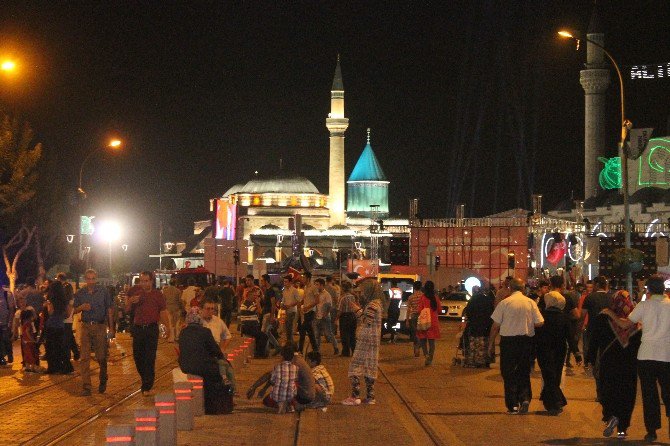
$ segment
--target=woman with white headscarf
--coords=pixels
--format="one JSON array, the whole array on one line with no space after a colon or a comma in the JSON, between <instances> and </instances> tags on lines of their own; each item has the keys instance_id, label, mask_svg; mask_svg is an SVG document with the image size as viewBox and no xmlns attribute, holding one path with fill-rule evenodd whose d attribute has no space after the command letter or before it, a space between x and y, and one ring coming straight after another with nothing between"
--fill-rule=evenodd
<instances>
[{"instance_id":1,"label":"woman with white headscarf","mask_svg":"<svg viewBox=\"0 0 670 446\"><path fill-rule=\"evenodd\" d=\"M353 303L352 308L358 319L358 326L356 334L356 348L353 354L348 373L352 386L351 396L343 401L343 405L358 405L362 402L366 404L375 404L374 385L378 371L379 348L381 337L381 328L383 312L382 303L383 293L375 278L367 278L360 283L361 292L360 299L360 305ZM360 376L364 377L368 397L361 401Z\"/></svg>"}]
</instances>

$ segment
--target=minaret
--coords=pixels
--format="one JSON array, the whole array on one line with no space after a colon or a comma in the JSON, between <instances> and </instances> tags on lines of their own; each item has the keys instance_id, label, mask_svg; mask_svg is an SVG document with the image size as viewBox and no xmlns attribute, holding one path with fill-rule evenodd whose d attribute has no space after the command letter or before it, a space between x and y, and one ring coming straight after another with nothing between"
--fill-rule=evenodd
<instances>
[{"instance_id":1,"label":"minaret","mask_svg":"<svg viewBox=\"0 0 670 446\"><path fill-rule=\"evenodd\" d=\"M586 42L587 48L587 56L586 69L580 71L580 82L585 92L585 199L595 196L600 189L599 184L599 173L604 166L598 159L599 155L605 157L606 131L605 121L606 97L606 91L610 82L610 72L606 65L603 50L592 43ZM591 17L587 34L587 38L604 46L604 35L597 5L594 5L594 9Z\"/></svg>"},{"instance_id":2,"label":"minaret","mask_svg":"<svg viewBox=\"0 0 670 446\"><path fill-rule=\"evenodd\" d=\"M346 224L345 202L345 175L344 152L344 134L348 126L348 120L344 115L344 90L340 65L340 59L338 54L337 62L331 92L331 110L326 121L326 126L330 133L329 187L329 197L330 225L342 225Z\"/></svg>"}]
</instances>

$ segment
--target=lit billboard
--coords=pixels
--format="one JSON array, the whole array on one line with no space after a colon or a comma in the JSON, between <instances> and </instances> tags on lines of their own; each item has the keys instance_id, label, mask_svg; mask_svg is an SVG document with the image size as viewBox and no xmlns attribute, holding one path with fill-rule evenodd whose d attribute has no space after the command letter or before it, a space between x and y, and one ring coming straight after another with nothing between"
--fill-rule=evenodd
<instances>
[{"instance_id":1,"label":"lit billboard","mask_svg":"<svg viewBox=\"0 0 670 446\"><path fill-rule=\"evenodd\" d=\"M231 204L225 199L216 199L216 216L215 239L234 240L236 236L237 212L237 205Z\"/></svg>"}]
</instances>

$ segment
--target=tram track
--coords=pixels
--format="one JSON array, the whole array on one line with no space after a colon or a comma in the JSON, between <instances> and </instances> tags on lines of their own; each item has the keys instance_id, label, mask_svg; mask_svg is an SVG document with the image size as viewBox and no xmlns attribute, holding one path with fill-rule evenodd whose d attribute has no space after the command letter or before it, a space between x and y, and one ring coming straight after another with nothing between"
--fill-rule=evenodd
<instances>
[{"instance_id":1,"label":"tram track","mask_svg":"<svg viewBox=\"0 0 670 446\"><path fill-rule=\"evenodd\" d=\"M49 375L53 378L48 382L40 385L36 388L20 394L12 396L1 401L0 402L0 410L3 410L7 406L15 402L35 395L41 392L68 382L80 377L80 372L73 372L72 374L64 375ZM126 355L124 350L123 352L117 356L115 355L108 358L108 366L125 360L132 357L132 355ZM100 369L97 364L95 367L91 367L91 373ZM98 363L96 361L92 360L93 362Z\"/></svg>"},{"instance_id":2,"label":"tram track","mask_svg":"<svg viewBox=\"0 0 670 446\"><path fill-rule=\"evenodd\" d=\"M40 446L53 446L58 444L69 438L80 430L93 423L113 410L141 393L141 389L137 389L124 396L78 423L72 426L65 432L51 439L44 443L39 443ZM162 366L159 370L155 379L156 383L172 375L172 370L177 362L172 362ZM21 444L29 444L35 438L57 427L53 426L38 434L30 440ZM140 380L136 380L130 385L125 387L122 391L116 394L124 393L124 390L135 387L139 384ZM85 411L81 411L69 418L70 420Z\"/></svg>"},{"instance_id":3,"label":"tram track","mask_svg":"<svg viewBox=\"0 0 670 446\"><path fill-rule=\"evenodd\" d=\"M382 367L378 367L379 373L383 376L387 383L416 421L421 429L422 429L435 445L439 446L444 444L444 442L435 432L423 418L398 389L389 378L384 371Z\"/></svg>"},{"instance_id":4,"label":"tram track","mask_svg":"<svg viewBox=\"0 0 670 446\"><path fill-rule=\"evenodd\" d=\"M72 414L67 418L54 425L49 426L37 433L29 439L22 442L21 445L29 445L50 446L58 444L62 442L85 427L89 425L123 404L140 394L141 390L138 388L140 383L140 379L134 379L131 383L112 394L105 396L111 400L99 409L90 414L85 413L91 410L94 406L88 405L82 409ZM157 383L163 380L167 377L171 377L172 371L176 364L176 361L172 361L163 365L157 370L155 382ZM65 432L59 432L53 434L56 436L49 436L49 432L59 429L67 428ZM78 420L83 414L85 418ZM43 441L40 437L46 437Z\"/></svg>"}]
</instances>

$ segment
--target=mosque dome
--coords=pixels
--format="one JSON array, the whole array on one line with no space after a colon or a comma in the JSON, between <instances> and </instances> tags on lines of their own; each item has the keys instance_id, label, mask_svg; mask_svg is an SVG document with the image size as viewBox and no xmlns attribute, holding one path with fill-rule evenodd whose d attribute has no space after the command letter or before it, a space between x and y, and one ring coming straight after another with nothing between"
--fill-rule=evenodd
<instances>
[{"instance_id":1,"label":"mosque dome","mask_svg":"<svg viewBox=\"0 0 670 446\"><path fill-rule=\"evenodd\" d=\"M234 186L226 193L247 194L281 193L284 194L318 194L320 193L311 181L303 177L297 176L289 177L254 178L238 188Z\"/></svg>"},{"instance_id":2,"label":"mosque dome","mask_svg":"<svg viewBox=\"0 0 670 446\"><path fill-rule=\"evenodd\" d=\"M223 195L223 197L226 197L232 194L234 194L238 192L244 185L243 183L239 183L237 184L236 184L227 190Z\"/></svg>"}]
</instances>

